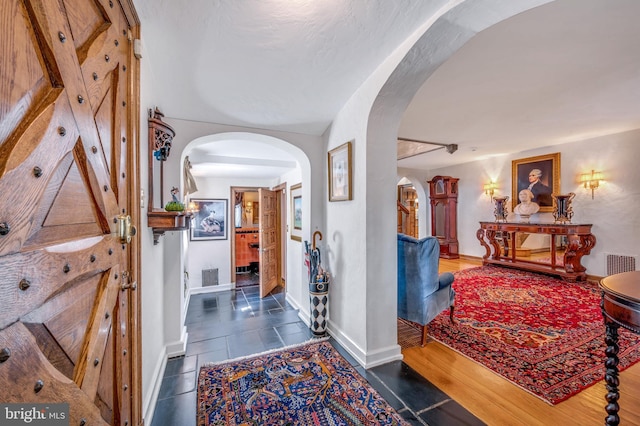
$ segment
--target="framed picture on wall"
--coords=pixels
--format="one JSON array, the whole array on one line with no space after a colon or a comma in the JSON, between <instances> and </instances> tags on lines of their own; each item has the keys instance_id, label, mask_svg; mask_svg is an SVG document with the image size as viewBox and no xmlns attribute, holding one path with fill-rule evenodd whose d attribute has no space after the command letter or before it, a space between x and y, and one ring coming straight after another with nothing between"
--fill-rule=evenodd
<instances>
[{"instance_id":1,"label":"framed picture on wall","mask_svg":"<svg viewBox=\"0 0 640 426\"><path fill-rule=\"evenodd\" d=\"M301 241L302 229L302 183L291 186L290 190L291 204L291 239L298 241Z\"/></svg>"},{"instance_id":2,"label":"framed picture on wall","mask_svg":"<svg viewBox=\"0 0 640 426\"><path fill-rule=\"evenodd\" d=\"M352 153L351 142L346 142L345 144L333 149L328 152L328 173L329 201L341 201L352 200Z\"/></svg>"},{"instance_id":3,"label":"framed picture on wall","mask_svg":"<svg viewBox=\"0 0 640 426\"><path fill-rule=\"evenodd\" d=\"M515 208L520 202L519 197L520 191L527 189L531 191L533 195L532 201L538 204L541 212L553 212L553 201L552 194L559 194L560 188L560 153L553 153L539 156L520 159L512 161L512 207Z\"/></svg>"},{"instance_id":4,"label":"framed picture on wall","mask_svg":"<svg viewBox=\"0 0 640 426\"><path fill-rule=\"evenodd\" d=\"M228 199L194 199L189 201L195 204L198 210L195 212L190 229L190 237L191 241L215 240L226 240L228 233Z\"/></svg>"}]
</instances>

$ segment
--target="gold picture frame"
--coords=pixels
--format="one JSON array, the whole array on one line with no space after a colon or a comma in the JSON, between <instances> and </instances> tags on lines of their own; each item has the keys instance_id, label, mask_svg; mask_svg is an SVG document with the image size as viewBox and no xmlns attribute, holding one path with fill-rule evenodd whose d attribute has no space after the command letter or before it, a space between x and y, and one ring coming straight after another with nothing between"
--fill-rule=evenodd
<instances>
[{"instance_id":1,"label":"gold picture frame","mask_svg":"<svg viewBox=\"0 0 640 426\"><path fill-rule=\"evenodd\" d=\"M533 184L531 189L534 194L534 200L540 207L540 212L553 212L553 201L552 194L560 194L560 153L548 154L520 159L512 161L512 212L520 201L518 195L522 189L529 189L529 185ZM538 175L538 182L535 183L536 175Z\"/></svg>"},{"instance_id":2,"label":"gold picture frame","mask_svg":"<svg viewBox=\"0 0 640 426\"><path fill-rule=\"evenodd\" d=\"M298 183L290 187L291 218L291 226L290 239L301 242L302 240L302 184Z\"/></svg>"},{"instance_id":3,"label":"gold picture frame","mask_svg":"<svg viewBox=\"0 0 640 426\"><path fill-rule=\"evenodd\" d=\"M329 201L343 201L352 200L352 142L346 142L328 152L328 177Z\"/></svg>"}]
</instances>

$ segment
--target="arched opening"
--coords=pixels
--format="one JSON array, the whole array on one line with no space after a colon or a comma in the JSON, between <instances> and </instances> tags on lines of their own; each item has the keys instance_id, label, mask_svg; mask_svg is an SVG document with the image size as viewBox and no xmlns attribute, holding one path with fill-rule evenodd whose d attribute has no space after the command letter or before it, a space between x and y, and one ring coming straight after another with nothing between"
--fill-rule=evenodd
<instances>
[{"instance_id":1,"label":"arched opening","mask_svg":"<svg viewBox=\"0 0 640 426\"><path fill-rule=\"evenodd\" d=\"M407 51L379 90L368 115L366 137L368 149L366 154L367 182L375 182L377 194L384 198L397 191L397 176L404 174L398 171L397 164L389 162L389 154L396 151L396 140L400 136L398 131L405 111L416 93L429 77L460 48L482 30L522 12L545 3L540 1L526 1L513 4L468 1L447 6L433 22L425 24L426 30ZM394 279L388 271L391 266L394 276L397 269L395 246L396 232L380 232L380 228L389 230L388 224L396 222L397 209L393 202L388 205L381 203L380 208L367 217L367 245L378 248L376 254L367 256L367 275L379 278L367 282L367 293L386 293L385 284ZM397 319L389 315L383 318L367 315L368 320L366 325L368 333L375 329L396 330L388 323ZM429 170L424 170L425 177L429 177ZM383 267L380 257L387 260ZM389 340L396 337L388 335Z\"/></svg>"},{"instance_id":2,"label":"arched opening","mask_svg":"<svg viewBox=\"0 0 640 426\"><path fill-rule=\"evenodd\" d=\"M300 267L296 262L288 261L289 254L298 252L291 244L299 244L289 238L291 218L288 193L291 186L302 183L304 188L309 187L310 163L303 151L284 140L256 133L238 132L230 132L208 135L195 139L186 145L182 153L182 169L187 156L191 163L191 171L198 187L196 192L188 195L187 204L191 200L201 200L204 206L208 202L224 202L226 207L225 218L227 237L218 239L201 239L193 238L194 229L198 229L200 220L195 220L189 237L185 243L185 270L190 278L189 291L195 293L232 288L238 286L237 273L250 274L255 278L261 276L262 266L258 260L260 255L259 234L261 226L258 214L260 201L256 199L259 189L273 190L277 197L278 219L277 280L295 300L300 302ZM216 280L212 283L206 281L206 272L215 271ZM309 219L303 221L303 225L309 226ZM183 169L180 178L185 179ZM206 287L220 286L216 289Z\"/></svg>"},{"instance_id":3,"label":"arched opening","mask_svg":"<svg viewBox=\"0 0 640 426\"><path fill-rule=\"evenodd\" d=\"M410 174L400 174L397 186L398 232L418 238L430 235L428 193L426 188L421 179Z\"/></svg>"}]
</instances>

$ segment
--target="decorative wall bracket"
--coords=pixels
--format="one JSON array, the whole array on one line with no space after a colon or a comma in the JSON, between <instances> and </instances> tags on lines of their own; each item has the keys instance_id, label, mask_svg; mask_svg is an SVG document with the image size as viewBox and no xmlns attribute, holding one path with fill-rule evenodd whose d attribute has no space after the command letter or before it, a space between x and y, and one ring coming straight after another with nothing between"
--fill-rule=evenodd
<instances>
[{"instance_id":1,"label":"decorative wall bracket","mask_svg":"<svg viewBox=\"0 0 640 426\"><path fill-rule=\"evenodd\" d=\"M156 107L154 110L149 110L148 126L149 130L148 138L149 148L148 168L149 178L148 227L153 228L154 244L159 243L159 237L167 231L175 231L188 230L192 215L190 212L172 211L166 211L161 207L164 205L162 191L164 186L163 165L169 156L173 139L175 132L172 127L163 121L164 114ZM160 208L155 208L154 197L154 169L155 161L159 161L159 174Z\"/></svg>"}]
</instances>

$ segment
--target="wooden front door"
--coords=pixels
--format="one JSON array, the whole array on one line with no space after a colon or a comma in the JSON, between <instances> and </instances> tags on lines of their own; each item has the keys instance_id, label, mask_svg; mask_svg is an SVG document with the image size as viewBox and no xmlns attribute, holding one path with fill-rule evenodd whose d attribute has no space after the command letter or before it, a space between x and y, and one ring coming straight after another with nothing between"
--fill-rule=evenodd
<instances>
[{"instance_id":1,"label":"wooden front door","mask_svg":"<svg viewBox=\"0 0 640 426\"><path fill-rule=\"evenodd\" d=\"M135 236L130 244L118 237L119 224L129 215L138 223L137 197L133 197L137 168L135 110L137 103L137 65L133 60L132 38L139 30L130 3L113 0L0 0L0 219L0 401L32 404L69 403L69 424L140 424L139 333L139 298L135 283L138 250Z\"/></svg>"},{"instance_id":2,"label":"wooden front door","mask_svg":"<svg viewBox=\"0 0 640 426\"><path fill-rule=\"evenodd\" d=\"M266 297L278 284L278 249L279 251L277 222L278 218L277 197L275 192L267 189L259 188L260 242L260 258L259 262L260 268L260 297Z\"/></svg>"}]
</instances>

